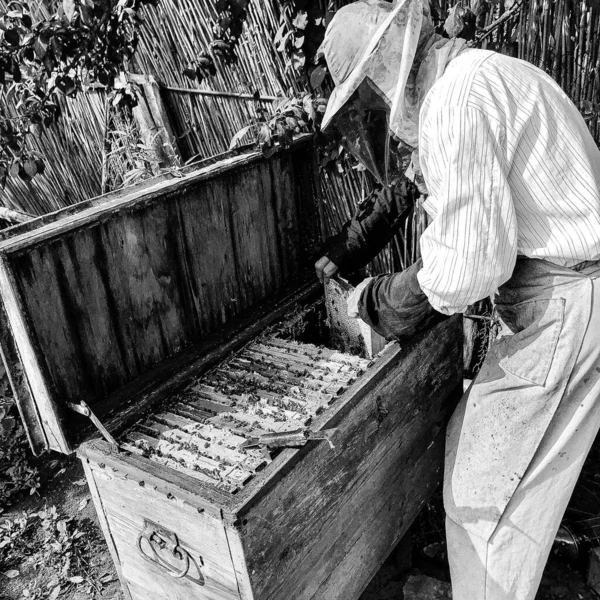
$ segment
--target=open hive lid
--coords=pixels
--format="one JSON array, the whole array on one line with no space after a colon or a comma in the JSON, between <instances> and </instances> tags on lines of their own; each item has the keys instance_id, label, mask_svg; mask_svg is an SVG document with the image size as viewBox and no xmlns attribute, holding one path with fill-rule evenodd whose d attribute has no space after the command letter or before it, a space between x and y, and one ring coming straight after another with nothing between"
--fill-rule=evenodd
<instances>
[{"instance_id":1,"label":"open hive lid","mask_svg":"<svg viewBox=\"0 0 600 600\"><path fill-rule=\"evenodd\" d=\"M101 418L111 410L131 409L129 400L136 395L136 390L190 363L206 339L262 304L297 289L311 276L314 251L318 243L311 139L303 137L293 147L266 160L258 152L227 158L205 167L99 198L8 230L0 244L0 348L32 447L37 454L47 448L67 453L75 450L89 421L71 409L83 402Z\"/></svg>"}]
</instances>

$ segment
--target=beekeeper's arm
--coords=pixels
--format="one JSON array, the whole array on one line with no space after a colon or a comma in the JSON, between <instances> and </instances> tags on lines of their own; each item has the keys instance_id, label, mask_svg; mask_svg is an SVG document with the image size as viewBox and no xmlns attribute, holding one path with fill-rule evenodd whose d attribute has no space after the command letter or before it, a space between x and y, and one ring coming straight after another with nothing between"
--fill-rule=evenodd
<instances>
[{"instance_id":1,"label":"beekeeper's arm","mask_svg":"<svg viewBox=\"0 0 600 600\"><path fill-rule=\"evenodd\" d=\"M345 224L341 231L327 241L324 251L324 255L315 265L318 277L322 279L334 276L338 271L344 275L361 268L367 264L379 253L398 231L404 221L403 217L411 205L404 192L401 183L378 191L361 204L355 216Z\"/></svg>"},{"instance_id":2,"label":"beekeeper's arm","mask_svg":"<svg viewBox=\"0 0 600 600\"><path fill-rule=\"evenodd\" d=\"M359 316L387 339L408 337L426 329L447 315L462 312L471 304L492 294L511 277L517 254L517 225L511 193L507 178L508 169L502 144L502 126L476 109L444 107L427 116L421 124L422 131L420 139L421 165L430 194L425 206L434 219L420 239L422 261L402 273L374 278L362 291L358 304Z\"/></svg>"}]
</instances>

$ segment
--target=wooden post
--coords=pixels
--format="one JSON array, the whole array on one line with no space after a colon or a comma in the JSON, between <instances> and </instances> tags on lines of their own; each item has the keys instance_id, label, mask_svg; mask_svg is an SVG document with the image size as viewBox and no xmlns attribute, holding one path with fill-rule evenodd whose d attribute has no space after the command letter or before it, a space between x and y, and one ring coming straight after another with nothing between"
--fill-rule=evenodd
<instances>
[{"instance_id":1,"label":"wooden post","mask_svg":"<svg viewBox=\"0 0 600 600\"><path fill-rule=\"evenodd\" d=\"M133 115L140 129L145 145L153 149L161 167L174 166L180 164L181 155L177 143L176 138L160 93L160 87L153 76L129 73L126 78L139 86L141 92L138 104L133 110Z\"/></svg>"}]
</instances>

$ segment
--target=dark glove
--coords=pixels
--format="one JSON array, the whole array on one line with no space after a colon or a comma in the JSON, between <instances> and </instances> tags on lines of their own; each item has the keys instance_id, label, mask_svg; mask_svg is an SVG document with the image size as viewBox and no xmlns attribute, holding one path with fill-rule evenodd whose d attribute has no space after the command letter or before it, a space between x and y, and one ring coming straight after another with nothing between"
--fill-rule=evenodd
<instances>
[{"instance_id":1,"label":"dark glove","mask_svg":"<svg viewBox=\"0 0 600 600\"><path fill-rule=\"evenodd\" d=\"M359 304L359 317L368 324L378 333L388 340L392 339L399 340L409 338L427 330L449 317L433 309L417 280L417 273L422 269L422 262L420 258L416 263L404 271L398 274L378 276L371 281L362 293Z\"/></svg>"}]
</instances>

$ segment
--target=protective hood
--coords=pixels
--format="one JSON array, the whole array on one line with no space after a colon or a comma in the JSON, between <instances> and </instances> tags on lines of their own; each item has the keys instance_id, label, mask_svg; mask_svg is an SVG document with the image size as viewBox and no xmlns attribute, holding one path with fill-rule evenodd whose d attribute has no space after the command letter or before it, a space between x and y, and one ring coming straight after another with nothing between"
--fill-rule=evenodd
<instances>
[{"instance_id":1,"label":"protective hood","mask_svg":"<svg viewBox=\"0 0 600 600\"><path fill-rule=\"evenodd\" d=\"M400 153L409 154L417 149L419 112L426 94L443 72L448 62L458 54L465 44L463 39L447 40L436 34L426 0L398 0L392 3L382 0L361 0L339 9L330 23L321 48L336 86L328 102L322 129L332 126L339 130L346 148L373 173L380 182L388 185L392 174L397 175L398 148ZM418 169L418 157L413 155L413 162Z\"/></svg>"}]
</instances>

